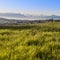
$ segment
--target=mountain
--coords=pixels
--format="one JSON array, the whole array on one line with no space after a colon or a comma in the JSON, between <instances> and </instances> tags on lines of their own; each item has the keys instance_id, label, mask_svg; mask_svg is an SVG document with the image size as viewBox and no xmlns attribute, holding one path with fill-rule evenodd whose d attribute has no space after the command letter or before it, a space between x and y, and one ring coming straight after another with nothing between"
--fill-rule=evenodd
<instances>
[{"instance_id":1,"label":"mountain","mask_svg":"<svg viewBox=\"0 0 60 60\"><path fill-rule=\"evenodd\" d=\"M60 16L54 15L48 16L46 15L31 15L27 14L15 13L0 13L0 17L3 18L8 18L13 19L26 20L40 20L51 19L52 17L53 16L53 18L57 20L58 18L60 21Z\"/></svg>"},{"instance_id":2,"label":"mountain","mask_svg":"<svg viewBox=\"0 0 60 60\"><path fill-rule=\"evenodd\" d=\"M5 23L9 22L8 21L7 19L1 18L0 19L0 24Z\"/></svg>"},{"instance_id":3,"label":"mountain","mask_svg":"<svg viewBox=\"0 0 60 60\"><path fill-rule=\"evenodd\" d=\"M13 13L0 13L0 16L9 17L27 17L23 14Z\"/></svg>"},{"instance_id":4,"label":"mountain","mask_svg":"<svg viewBox=\"0 0 60 60\"><path fill-rule=\"evenodd\" d=\"M12 24L23 23L27 23L31 21L27 20L22 20L12 19L0 18L0 24Z\"/></svg>"},{"instance_id":5,"label":"mountain","mask_svg":"<svg viewBox=\"0 0 60 60\"><path fill-rule=\"evenodd\" d=\"M37 23L48 22L52 21L52 19L40 20L22 20L12 19L0 18L0 25L3 24L11 24L9 25L13 24L17 24L26 23ZM60 22L60 20L53 20L56 21Z\"/></svg>"}]
</instances>

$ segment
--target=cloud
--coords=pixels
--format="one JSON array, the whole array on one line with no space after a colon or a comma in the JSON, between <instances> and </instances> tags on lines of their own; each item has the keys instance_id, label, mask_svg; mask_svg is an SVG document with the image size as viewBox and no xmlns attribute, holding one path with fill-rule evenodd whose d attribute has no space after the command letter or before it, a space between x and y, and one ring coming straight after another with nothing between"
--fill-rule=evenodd
<instances>
[{"instance_id":1,"label":"cloud","mask_svg":"<svg viewBox=\"0 0 60 60\"><path fill-rule=\"evenodd\" d=\"M23 21L23 19L27 20L25 19L30 20L35 20L33 19L37 20L42 19L46 19L51 18L52 15L55 15L60 16L60 13L56 11L52 12L46 11L26 11L22 10L24 11L18 10L9 10L11 11L7 10L0 10L0 17L11 19L22 19Z\"/></svg>"}]
</instances>

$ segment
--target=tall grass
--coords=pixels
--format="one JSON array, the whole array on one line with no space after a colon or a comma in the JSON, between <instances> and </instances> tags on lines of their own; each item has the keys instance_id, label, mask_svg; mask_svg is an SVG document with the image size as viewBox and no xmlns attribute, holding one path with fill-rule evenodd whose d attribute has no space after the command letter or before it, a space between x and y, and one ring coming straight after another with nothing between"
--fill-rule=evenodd
<instances>
[{"instance_id":1,"label":"tall grass","mask_svg":"<svg viewBox=\"0 0 60 60\"><path fill-rule=\"evenodd\" d=\"M60 22L55 22L54 21L53 26L52 28L52 23L50 22L48 23L44 23L34 24L30 24L26 25L28 24L17 26L6 26L0 27L0 60L60 60Z\"/></svg>"}]
</instances>

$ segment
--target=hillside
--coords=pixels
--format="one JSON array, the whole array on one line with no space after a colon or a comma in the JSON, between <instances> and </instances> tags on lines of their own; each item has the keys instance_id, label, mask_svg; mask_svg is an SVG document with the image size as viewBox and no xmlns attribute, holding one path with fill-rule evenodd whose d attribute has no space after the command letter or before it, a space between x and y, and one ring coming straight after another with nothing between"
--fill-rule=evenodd
<instances>
[{"instance_id":1,"label":"hillside","mask_svg":"<svg viewBox=\"0 0 60 60\"><path fill-rule=\"evenodd\" d=\"M52 22L52 20L52 19L40 20L22 20L12 19L0 18L0 24L15 24L28 23L41 23L48 22ZM60 22L60 20L53 20L53 21Z\"/></svg>"}]
</instances>

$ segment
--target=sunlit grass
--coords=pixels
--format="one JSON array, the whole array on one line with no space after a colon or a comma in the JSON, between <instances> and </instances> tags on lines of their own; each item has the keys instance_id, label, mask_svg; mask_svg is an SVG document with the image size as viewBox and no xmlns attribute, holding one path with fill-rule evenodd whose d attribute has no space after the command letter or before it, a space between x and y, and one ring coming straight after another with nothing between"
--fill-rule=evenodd
<instances>
[{"instance_id":1,"label":"sunlit grass","mask_svg":"<svg viewBox=\"0 0 60 60\"><path fill-rule=\"evenodd\" d=\"M50 23L46 23L32 24L30 24L26 25L28 24L25 25L12 27L8 28L10 27L5 27L1 28L0 26L0 60L60 60L60 22L54 22L52 27L52 25L51 21Z\"/></svg>"}]
</instances>

